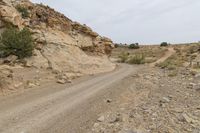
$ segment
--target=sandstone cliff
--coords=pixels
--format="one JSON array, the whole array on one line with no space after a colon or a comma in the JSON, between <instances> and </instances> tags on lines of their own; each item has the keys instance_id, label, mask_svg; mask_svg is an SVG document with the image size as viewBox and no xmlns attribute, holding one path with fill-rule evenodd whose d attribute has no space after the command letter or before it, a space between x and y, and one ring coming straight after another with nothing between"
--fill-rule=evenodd
<instances>
[{"instance_id":1,"label":"sandstone cliff","mask_svg":"<svg viewBox=\"0 0 200 133\"><path fill-rule=\"evenodd\" d=\"M114 69L115 65L109 61L108 56L111 52L113 45L112 41L106 37L102 37L97 33L93 31L88 26L79 24L78 22L74 22L62 14L47 6L39 4L34 4L27 0L0 0L0 34L6 27L7 23L10 23L15 26L21 29L25 27L29 28L33 34L35 45L34 55L30 58L25 59L25 67L19 64L21 68L17 70L22 72L27 67L37 69L37 71L42 71L49 70L47 71L59 75L65 75L65 78L69 79L73 77L89 74L93 74L110 71ZM20 6L25 8L29 11L29 16L24 19L21 14L17 11L16 6ZM9 67L9 69L14 69L12 73L15 73L14 68ZM6 69L7 74L9 73L7 67ZM4 66L2 70L5 70L5 64ZM23 81L25 81L24 77L22 76Z\"/></svg>"}]
</instances>

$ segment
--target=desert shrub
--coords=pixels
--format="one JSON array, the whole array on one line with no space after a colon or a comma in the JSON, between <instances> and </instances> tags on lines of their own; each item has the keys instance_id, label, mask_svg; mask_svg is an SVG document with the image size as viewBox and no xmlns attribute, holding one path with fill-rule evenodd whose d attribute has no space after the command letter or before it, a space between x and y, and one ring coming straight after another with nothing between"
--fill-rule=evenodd
<instances>
[{"instance_id":1,"label":"desert shrub","mask_svg":"<svg viewBox=\"0 0 200 133\"><path fill-rule=\"evenodd\" d=\"M131 57L130 58L128 61L129 64L144 64L145 62L145 56L142 54L139 54L135 55Z\"/></svg>"},{"instance_id":2,"label":"desert shrub","mask_svg":"<svg viewBox=\"0 0 200 133\"><path fill-rule=\"evenodd\" d=\"M200 45L191 45L189 48L189 50L187 52L188 55L199 52L200 50Z\"/></svg>"},{"instance_id":3,"label":"desert shrub","mask_svg":"<svg viewBox=\"0 0 200 133\"><path fill-rule=\"evenodd\" d=\"M129 45L129 49L139 49L140 48L138 43L134 43L136 44L131 44Z\"/></svg>"},{"instance_id":4,"label":"desert shrub","mask_svg":"<svg viewBox=\"0 0 200 133\"><path fill-rule=\"evenodd\" d=\"M172 60L167 60L161 63L157 64L157 66L163 69L174 70L175 70L177 66L176 65L174 61Z\"/></svg>"},{"instance_id":5,"label":"desert shrub","mask_svg":"<svg viewBox=\"0 0 200 133\"><path fill-rule=\"evenodd\" d=\"M178 67L182 67L182 66L184 62L184 61L181 56L179 56L176 54L173 55L163 62L162 62L158 64L157 65L157 66L162 68L163 69L174 70L178 68Z\"/></svg>"},{"instance_id":6,"label":"desert shrub","mask_svg":"<svg viewBox=\"0 0 200 133\"><path fill-rule=\"evenodd\" d=\"M119 44L115 44L114 47L117 48L119 47Z\"/></svg>"},{"instance_id":7,"label":"desert shrub","mask_svg":"<svg viewBox=\"0 0 200 133\"><path fill-rule=\"evenodd\" d=\"M121 63L125 63L128 59L129 57L129 53L125 52L122 52L119 56L120 61L119 59L120 64Z\"/></svg>"},{"instance_id":8,"label":"desert shrub","mask_svg":"<svg viewBox=\"0 0 200 133\"><path fill-rule=\"evenodd\" d=\"M16 7L17 11L21 13L22 17L23 19L24 17L24 19L29 17L29 13L27 8L23 7L24 6L17 5Z\"/></svg>"},{"instance_id":9,"label":"desert shrub","mask_svg":"<svg viewBox=\"0 0 200 133\"><path fill-rule=\"evenodd\" d=\"M23 30L19 31L18 29L14 28L8 28L10 29L6 29L2 34L0 40L0 53L5 57L11 55L15 55L19 57L17 58L22 58L31 56L34 48L33 40L31 34L31 33L28 29L24 28Z\"/></svg>"},{"instance_id":10,"label":"desert shrub","mask_svg":"<svg viewBox=\"0 0 200 133\"><path fill-rule=\"evenodd\" d=\"M165 47L169 45L167 42L163 42L159 45L162 47Z\"/></svg>"}]
</instances>

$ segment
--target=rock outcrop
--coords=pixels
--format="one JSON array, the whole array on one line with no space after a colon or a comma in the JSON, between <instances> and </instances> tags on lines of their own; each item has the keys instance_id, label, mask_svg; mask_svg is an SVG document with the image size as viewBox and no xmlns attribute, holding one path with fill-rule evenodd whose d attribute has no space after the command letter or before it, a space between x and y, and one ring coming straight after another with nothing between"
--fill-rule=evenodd
<instances>
[{"instance_id":1,"label":"rock outcrop","mask_svg":"<svg viewBox=\"0 0 200 133\"><path fill-rule=\"evenodd\" d=\"M110 54L113 47L113 44L111 40L105 37L102 37L97 33L93 31L88 26L79 24L78 22L74 22L62 14L47 6L40 4L34 4L27 0L0 0L0 33L5 29L7 24L11 24L21 29L25 27L29 28L33 34L35 45L34 55L30 58L25 59L26 65L24 66L32 67L40 69L49 69L57 73L63 73L69 76L79 75L92 74L110 71L114 69L115 65L109 61L108 57ZM22 7L28 10L29 15L27 18L23 18L20 12L18 12L16 8L18 6Z\"/></svg>"}]
</instances>

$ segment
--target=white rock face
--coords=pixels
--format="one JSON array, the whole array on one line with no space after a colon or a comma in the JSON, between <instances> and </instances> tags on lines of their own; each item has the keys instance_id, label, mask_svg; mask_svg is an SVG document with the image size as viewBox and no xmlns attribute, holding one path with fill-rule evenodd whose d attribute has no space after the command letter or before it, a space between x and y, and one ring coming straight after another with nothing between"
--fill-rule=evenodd
<instances>
[{"instance_id":1,"label":"white rock face","mask_svg":"<svg viewBox=\"0 0 200 133\"><path fill-rule=\"evenodd\" d=\"M115 64L110 62L107 56L110 52L112 48L112 42L110 39L100 36L90 28L85 25L80 24L72 21L61 14L48 7L41 5L36 5L26 0L19 1L15 0L0 0L0 33L2 33L4 29L4 23L10 23L21 29L24 27L28 27L33 34L33 37L35 41L36 48L32 57L26 59L26 64L23 66L31 67L39 69L49 69L53 71L53 72L64 73L69 79L73 77L89 74L93 74L111 71L115 68ZM26 19L22 19L21 14L14 7L19 4L29 10L30 17ZM90 51L90 54L86 53Z\"/></svg>"}]
</instances>

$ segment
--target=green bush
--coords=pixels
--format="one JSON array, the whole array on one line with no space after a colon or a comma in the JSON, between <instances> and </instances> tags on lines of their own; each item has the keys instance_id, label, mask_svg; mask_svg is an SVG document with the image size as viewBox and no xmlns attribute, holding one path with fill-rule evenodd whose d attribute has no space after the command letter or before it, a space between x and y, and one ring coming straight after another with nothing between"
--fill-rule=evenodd
<instances>
[{"instance_id":1,"label":"green bush","mask_svg":"<svg viewBox=\"0 0 200 133\"><path fill-rule=\"evenodd\" d=\"M21 13L22 17L23 19L24 17L24 19L29 17L29 14L28 9L19 5L17 5L16 8L18 11L19 12Z\"/></svg>"},{"instance_id":2,"label":"green bush","mask_svg":"<svg viewBox=\"0 0 200 133\"><path fill-rule=\"evenodd\" d=\"M138 43L134 43L136 44L131 44L129 45L129 49L139 49L140 48Z\"/></svg>"},{"instance_id":3,"label":"green bush","mask_svg":"<svg viewBox=\"0 0 200 133\"><path fill-rule=\"evenodd\" d=\"M144 64L145 62L145 56L142 54L139 54L132 56L128 61L129 64Z\"/></svg>"},{"instance_id":4,"label":"green bush","mask_svg":"<svg viewBox=\"0 0 200 133\"><path fill-rule=\"evenodd\" d=\"M1 55L5 57L11 55L15 55L19 57L17 58L22 58L29 57L31 56L34 48L33 40L31 34L31 33L28 29L24 28L24 29L20 31L14 28L8 28L10 29L6 29L2 34L0 40L0 51Z\"/></svg>"},{"instance_id":5,"label":"green bush","mask_svg":"<svg viewBox=\"0 0 200 133\"><path fill-rule=\"evenodd\" d=\"M162 47L165 47L169 45L167 42L163 42L159 45Z\"/></svg>"}]
</instances>

